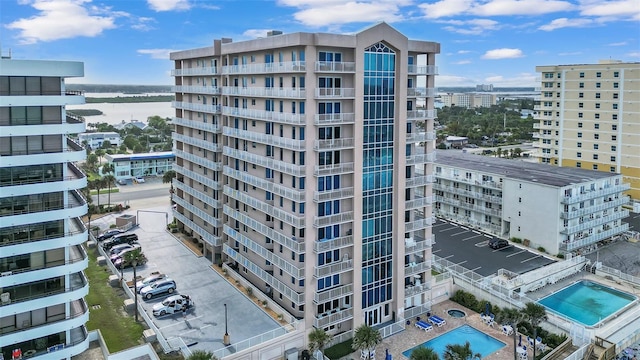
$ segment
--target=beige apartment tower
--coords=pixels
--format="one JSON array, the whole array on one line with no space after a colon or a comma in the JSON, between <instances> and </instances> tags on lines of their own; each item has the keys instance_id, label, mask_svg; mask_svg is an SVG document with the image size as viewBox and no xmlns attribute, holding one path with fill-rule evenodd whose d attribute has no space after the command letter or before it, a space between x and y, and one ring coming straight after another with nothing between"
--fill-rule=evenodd
<instances>
[{"instance_id":1,"label":"beige apartment tower","mask_svg":"<svg viewBox=\"0 0 640 360\"><path fill-rule=\"evenodd\" d=\"M175 162L174 199L177 204L174 214L180 226L201 242L206 256L214 263L222 262L252 283L253 289L265 293L295 317L304 320L306 328L321 328L342 338L350 336L351 330L363 323L383 328L430 309L431 248L433 140L435 58L440 48L439 43L410 40L384 22L352 35L272 32L267 37L247 41L215 40L212 46L171 53L175 83Z\"/></svg>"},{"instance_id":2,"label":"beige apartment tower","mask_svg":"<svg viewBox=\"0 0 640 360\"><path fill-rule=\"evenodd\" d=\"M575 167L623 174L623 181L630 184L630 190L626 193L636 200L640 200L640 63L632 63L609 60L604 60L596 64L538 66L536 71L541 73L541 99L536 108L540 122L533 127L540 131L533 136L539 139L541 162L560 166Z\"/></svg>"}]
</instances>

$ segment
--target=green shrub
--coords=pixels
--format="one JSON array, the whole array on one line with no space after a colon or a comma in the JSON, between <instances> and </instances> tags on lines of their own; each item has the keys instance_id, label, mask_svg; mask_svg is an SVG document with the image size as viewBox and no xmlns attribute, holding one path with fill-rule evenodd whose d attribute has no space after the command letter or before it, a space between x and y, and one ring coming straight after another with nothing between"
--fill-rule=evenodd
<instances>
[{"instance_id":1,"label":"green shrub","mask_svg":"<svg viewBox=\"0 0 640 360\"><path fill-rule=\"evenodd\" d=\"M341 358L349 355L353 353L354 351L352 347L352 338L346 341L335 345L328 348L324 350L324 355L333 360Z\"/></svg>"},{"instance_id":2,"label":"green shrub","mask_svg":"<svg viewBox=\"0 0 640 360\"><path fill-rule=\"evenodd\" d=\"M541 246L537 248L537 250L543 253L546 253L546 249L543 247Z\"/></svg>"},{"instance_id":3,"label":"green shrub","mask_svg":"<svg viewBox=\"0 0 640 360\"><path fill-rule=\"evenodd\" d=\"M555 256L560 259L564 259L565 258L564 254L560 253Z\"/></svg>"},{"instance_id":4,"label":"green shrub","mask_svg":"<svg viewBox=\"0 0 640 360\"><path fill-rule=\"evenodd\" d=\"M511 239L514 243L520 244L522 243L522 239L515 237Z\"/></svg>"}]
</instances>

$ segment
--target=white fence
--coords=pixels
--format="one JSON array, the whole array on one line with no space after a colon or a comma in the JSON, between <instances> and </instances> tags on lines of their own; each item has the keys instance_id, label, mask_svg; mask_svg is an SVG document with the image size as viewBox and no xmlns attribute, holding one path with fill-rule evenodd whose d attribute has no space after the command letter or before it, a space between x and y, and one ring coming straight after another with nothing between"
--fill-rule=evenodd
<instances>
[{"instance_id":1,"label":"white fence","mask_svg":"<svg viewBox=\"0 0 640 360\"><path fill-rule=\"evenodd\" d=\"M609 267L603 265L599 262L593 265L596 267L597 271L603 273L602 276L608 275L617 277L622 280L629 282L636 285L640 285L640 278L629 274L624 273L617 269ZM600 275L602 274L597 274Z\"/></svg>"}]
</instances>

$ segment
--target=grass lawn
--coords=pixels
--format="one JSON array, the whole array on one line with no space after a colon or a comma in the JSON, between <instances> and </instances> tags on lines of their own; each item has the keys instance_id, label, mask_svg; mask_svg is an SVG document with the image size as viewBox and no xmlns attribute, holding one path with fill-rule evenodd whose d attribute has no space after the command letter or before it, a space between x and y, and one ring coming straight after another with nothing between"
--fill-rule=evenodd
<instances>
[{"instance_id":1,"label":"grass lawn","mask_svg":"<svg viewBox=\"0 0 640 360\"><path fill-rule=\"evenodd\" d=\"M143 322L136 323L134 318L125 314L123 308L123 304L124 298L119 295L118 291L122 292L122 290L117 288L112 288L108 283L108 278L111 274L106 267L97 266L97 250L93 249L88 249L89 259L89 265L85 272L90 284L89 293L86 299L90 312L90 319L87 325L88 330L100 329L110 353L117 352L138 345L142 343ZM97 305L101 306L97 309L92 308Z\"/></svg>"},{"instance_id":2,"label":"grass lawn","mask_svg":"<svg viewBox=\"0 0 640 360\"><path fill-rule=\"evenodd\" d=\"M108 188L102 189L100 191L101 196L103 194L113 193L117 193L119 192L119 188L115 187L113 187L109 190ZM91 195L98 195L98 191L96 190L90 190Z\"/></svg>"},{"instance_id":3,"label":"grass lawn","mask_svg":"<svg viewBox=\"0 0 640 360\"><path fill-rule=\"evenodd\" d=\"M355 350L353 350L352 345L352 338L346 341L335 345L331 347L324 350L324 355L330 359L338 359L345 356L352 354Z\"/></svg>"}]
</instances>

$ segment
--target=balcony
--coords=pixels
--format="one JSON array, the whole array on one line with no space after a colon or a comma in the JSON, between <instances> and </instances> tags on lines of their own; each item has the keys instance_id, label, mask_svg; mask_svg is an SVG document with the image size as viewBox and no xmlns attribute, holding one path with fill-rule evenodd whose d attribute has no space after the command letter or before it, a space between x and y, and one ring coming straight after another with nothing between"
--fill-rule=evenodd
<instances>
[{"instance_id":1,"label":"balcony","mask_svg":"<svg viewBox=\"0 0 640 360\"><path fill-rule=\"evenodd\" d=\"M407 91L407 96L410 97L426 98L427 97L434 97L436 96L436 92L435 88L417 87L415 88L408 88Z\"/></svg>"},{"instance_id":2,"label":"balcony","mask_svg":"<svg viewBox=\"0 0 640 360\"><path fill-rule=\"evenodd\" d=\"M354 163L350 162L349 163L345 163L325 165L316 165L314 169L314 175L317 176L338 175L339 174L353 173L354 169Z\"/></svg>"},{"instance_id":3,"label":"balcony","mask_svg":"<svg viewBox=\"0 0 640 360\"><path fill-rule=\"evenodd\" d=\"M171 91L175 93L189 93L198 94L217 95L221 95L221 88L214 86L173 86Z\"/></svg>"},{"instance_id":4,"label":"balcony","mask_svg":"<svg viewBox=\"0 0 640 360\"><path fill-rule=\"evenodd\" d=\"M178 165L174 163L171 168L177 172L177 173L182 174L187 177L201 183L214 190L221 190L222 188L221 183L213 180L209 177L202 175L192 171L188 170L184 167ZM176 181L178 180L173 180Z\"/></svg>"},{"instance_id":5,"label":"balcony","mask_svg":"<svg viewBox=\"0 0 640 360\"><path fill-rule=\"evenodd\" d=\"M352 73L355 72L355 62L325 61L315 61L315 72L348 72Z\"/></svg>"},{"instance_id":6,"label":"balcony","mask_svg":"<svg viewBox=\"0 0 640 360\"><path fill-rule=\"evenodd\" d=\"M201 104L185 102L173 101L172 103L172 107L178 109L182 109L192 111L202 112L214 114L221 114L222 107L219 105L213 105Z\"/></svg>"},{"instance_id":7,"label":"balcony","mask_svg":"<svg viewBox=\"0 0 640 360\"><path fill-rule=\"evenodd\" d=\"M314 303L319 304L324 303L336 299L340 299L348 296L353 295L353 284L345 284L340 286L332 288L328 290L323 290L314 293Z\"/></svg>"},{"instance_id":8,"label":"balcony","mask_svg":"<svg viewBox=\"0 0 640 360\"><path fill-rule=\"evenodd\" d=\"M423 121L429 119L435 119L437 116L437 110L433 109L434 110L408 110L407 113L407 120L410 121L416 121L414 120Z\"/></svg>"},{"instance_id":9,"label":"balcony","mask_svg":"<svg viewBox=\"0 0 640 360\"><path fill-rule=\"evenodd\" d=\"M172 139L175 141L190 145L213 152L222 152L222 145L208 141L187 136L173 132L172 135ZM212 138L212 140L216 138Z\"/></svg>"},{"instance_id":10,"label":"balcony","mask_svg":"<svg viewBox=\"0 0 640 360\"><path fill-rule=\"evenodd\" d=\"M625 218L629 216L629 210L622 210L620 211L616 211L612 214L602 216L604 215L597 214L593 219L574 226L567 227L560 231L561 234L569 235L572 234L585 231L585 230L592 229L596 230L596 228L613 221L618 220Z\"/></svg>"},{"instance_id":11,"label":"balcony","mask_svg":"<svg viewBox=\"0 0 640 360\"><path fill-rule=\"evenodd\" d=\"M353 308L347 308L345 309L337 310L336 308L329 313L325 313L317 315L313 320L313 325L317 328L323 328L330 325L340 323L349 320L353 319Z\"/></svg>"},{"instance_id":12,"label":"balcony","mask_svg":"<svg viewBox=\"0 0 640 360\"><path fill-rule=\"evenodd\" d=\"M70 218L67 223L67 231L53 231L48 233L44 231L23 231L7 233L3 234L0 240L0 247L7 246L14 246L11 252L18 253L25 253L39 251L43 251L58 247L60 243L63 239L69 244L77 245L86 241L88 232L86 227L79 218Z\"/></svg>"},{"instance_id":13,"label":"balcony","mask_svg":"<svg viewBox=\"0 0 640 360\"><path fill-rule=\"evenodd\" d=\"M213 133L221 133L223 127L221 125L213 123L205 122L197 120L186 119L186 118L175 117L171 120L173 124L183 126L189 128L206 131Z\"/></svg>"},{"instance_id":14,"label":"balcony","mask_svg":"<svg viewBox=\"0 0 640 360\"><path fill-rule=\"evenodd\" d=\"M24 196L18 197L19 201L11 197L2 198L5 200L0 203L0 216L4 224L10 224L15 226L52 220L56 219L77 218L85 215L87 211L87 203L83 196L76 190L73 190L64 192L68 202L65 206L63 198L49 203L36 202L39 200L21 201L26 198Z\"/></svg>"},{"instance_id":15,"label":"balcony","mask_svg":"<svg viewBox=\"0 0 640 360\"><path fill-rule=\"evenodd\" d=\"M314 227L318 228L319 227L327 226L336 224L340 224L348 222L353 221L353 211L347 211L332 215L322 216L314 216Z\"/></svg>"},{"instance_id":16,"label":"balcony","mask_svg":"<svg viewBox=\"0 0 640 360\"><path fill-rule=\"evenodd\" d=\"M353 262L351 259L344 257L346 258L332 263L323 265L321 266L317 266L314 270L314 278L322 278L331 275L347 272L353 270Z\"/></svg>"},{"instance_id":17,"label":"balcony","mask_svg":"<svg viewBox=\"0 0 640 360\"><path fill-rule=\"evenodd\" d=\"M183 193L188 195L204 203L213 208L220 209L222 208L222 203L214 198L208 194L198 191L193 188L188 186L182 182L178 181L174 181L174 185L176 189L183 191Z\"/></svg>"},{"instance_id":18,"label":"balcony","mask_svg":"<svg viewBox=\"0 0 640 360\"><path fill-rule=\"evenodd\" d=\"M416 148L413 154L406 156L406 165L415 165L429 163L433 163L436 158L436 153L432 152L426 153L424 149Z\"/></svg>"},{"instance_id":19,"label":"balcony","mask_svg":"<svg viewBox=\"0 0 640 360\"><path fill-rule=\"evenodd\" d=\"M222 169L222 165L220 162L216 162L207 158L203 158L202 156L198 156L194 154L188 153L182 150L179 150L174 148L173 151L176 158L181 158L197 165L199 165L213 171L219 171Z\"/></svg>"},{"instance_id":20,"label":"balcony","mask_svg":"<svg viewBox=\"0 0 640 360\"><path fill-rule=\"evenodd\" d=\"M408 65L408 74L411 75L436 75L438 74L438 70L437 66L433 65Z\"/></svg>"},{"instance_id":21,"label":"balcony","mask_svg":"<svg viewBox=\"0 0 640 360\"><path fill-rule=\"evenodd\" d=\"M405 289L405 298L417 295L428 291L432 288L427 284L419 284L421 285L406 286Z\"/></svg>"},{"instance_id":22,"label":"balcony","mask_svg":"<svg viewBox=\"0 0 640 360\"><path fill-rule=\"evenodd\" d=\"M274 135L261 133L233 128L225 127L223 131L223 135L227 136L249 141L278 147L294 151L303 151L305 148L305 141L281 137Z\"/></svg>"},{"instance_id":23,"label":"balcony","mask_svg":"<svg viewBox=\"0 0 640 360\"><path fill-rule=\"evenodd\" d=\"M232 65L222 66L222 74L255 74L270 73L293 72L302 72L306 71L306 61L292 61L288 62L257 63L250 64Z\"/></svg>"},{"instance_id":24,"label":"balcony","mask_svg":"<svg viewBox=\"0 0 640 360\"><path fill-rule=\"evenodd\" d=\"M605 187L598 190L586 190L582 193L578 195L574 196L566 196L561 199L561 204L573 204L579 202L588 200L600 197L606 197L610 195L618 194L622 192L630 189L630 183L622 183L624 184Z\"/></svg>"},{"instance_id":25,"label":"balcony","mask_svg":"<svg viewBox=\"0 0 640 360\"><path fill-rule=\"evenodd\" d=\"M343 188L336 189L323 191L315 191L313 198L314 202L321 202L340 199L349 198L354 196L354 192L353 187L347 187Z\"/></svg>"},{"instance_id":26,"label":"balcony","mask_svg":"<svg viewBox=\"0 0 640 360\"><path fill-rule=\"evenodd\" d=\"M355 113L333 113L331 114L316 114L314 120L314 125L334 125L351 124L355 123Z\"/></svg>"},{"instance_id":27,"label":"balcony","mask_svg":"<svg viewBox=\"0 0 640 360\"><path fill-rule=\"evenodd\" d=\"M406 138L406 142L409 143L417 143L436 140L436 137L435 132L418 132L416 133L407 133Z\"/></svg>"},{"instance_id":28,"label":"balcony","mask_svg":"<svg viewBox=\"0 0 640 360\"><path fill-rule=\"evenodd\" d=\"M62 276L69 273L74 273L82 271L88 267L88 257L82 246L77 245L69 248L69 259L55 262L46 262L43 266L33 267L32 266L11 268L7 265L0 266L0 271L2 275L0 278L0 288L4 288L16 284L26 283L38 279Z\"/></svg>"},{"instance_id":29,"label":"balcony","mask_svg":"<svg viewBox=\"0 0 640 360\"><path fill-rule=\"evenodd\" d=\"M348 235L326 240L327 239L322 239L314 243L314 251L317 253L325 252L327 251L349 247L353 246L354 242L353 235Z\"/></svg>"},{"instance_id":30,"label":"balcony","mask_svg":"<svg viewBox=\"0 0 640 360\"><path fill-rule=\"evenodd\" d=\"M423 196L415 196L415 198L411 200L407 200L405 203L405 210L410 210L421 209L432 204L433 198L432 196L425 197Z\"/></svg>"},{"instance_id":31,"label":"balcony","mask_svg":"<svg viewBox=\"0 0 640 360\"><path fill-rule=\"evenodd\" d=\"M614 199L610 201L605 201L604 203L596 205L583 208L576 208L574 205L569 211L560 213L560 217L563 219L570 219L594 213L624 205L630 202L630 198L628 196L624 196L617 199Z\"/></svg>"},{"instance_id":32,"label":"balcony","mask_svg":"<svg viewBox=\"0 0 640 360\"><path fill-rule=\"evenodd\" d=\"M302 88L291 88L269 87L248 87L228 86L222 87L222 94L232 96L255 97L285 98L298 99L302 99L306 98L306 89Z\"/></svg>"},{"instance_id":33,"label":"balcony","mask_svg":"<svg viewBox=\"0 0 640 360\"><path fill-rule=\"evenodd\" d=\"M182 214L174 210L173 215L176 219L195 232L207 243L213 246L222 246L222 239L219 237L212 234L192 221Z\"/></svg>"},{"instance_id":34,"label":"balcony","mask_svg":"<svg viewBox=\"0 0 640 360\"><path fill-rule=\"evenodd\" d=\"M269 181L269 179L264 179L260 177L254 176L246 172L234 169L228 166L224 166L223 170L223 174L230 177L241 181L249 185L255 186L264 190L271 192L275 195L281 196L287 199L297 202L303 202L305 199L305 190L301 190L293 189L283 185Z\"/></svg>"},{"instance_id":35,"label":"balcony","mask_svg":"<svg viewBox=\"0 0 640 360\"><path fill-rule=\"evenodd\" d=\"M431 262L429 261L423 261L421 262L412 262L408 264L405 264L405 272L404 277L420 274L429 271L430 273L431 269Z\"/></svg>"},{"instance_id":36,"label":"balcony","mask_svg":"<svg viewBox=\"0 0 640 360\"><path fill-rule=\"evenodd\" d=\"M221 220L208 213L185 200L181 198L174 195L172 196L172 200L189 212L203 220L206 223L214 227L221 227L222 225Z\"/></svg>"},{"instance_id":37,"label":"balcony","mask_svg":"<svg viewBox=\"0 0 640 360\"><path fill-rule=\"evenodd\" d=\"M215 75L218 73L216 67L195 67L197 68L171 69L171 76L182 76L203 75Z\"/></svg>"},{"instance_id":38,"label":"balcony","mask_svg":"<svg viewBox=\"0 0 640 360\"><path fill-rule=\"evenodd\" d=\"M4 313L8 314L13 313L20 313L46 307L58 303L64 303L74 299L78 299L82 298L88 294L88 283L83 273L80 272L69 275L69 284L63 285L63 277L44 279L40 281L3 288L3 293L9 293L10 302L1 302L0 307Z\"/></svg>"},{"instance_id":39,"label":"balcony","mask_svg":"<svg viewBox=\"0 0 640 360\"><path fill-rule=\"evenodd\" d=\"M628 230L630 224L624 223L619 226L605 231L600 231L589 236L578 239L571 241L566 241L560 244L560 249L564 251L572 251L580 248L586 246L591 245L598 242L620 234Z\"/></svg>"},{"instance_id":40,"label":"balcony","mask_svg":"<svg viewBox=\"0 0 640 360\"><path fill-rule=\"evenodd\" d=\"M88 308L84 299L80 299L69 302L70 313L62 318L56 316L56 320L45 321L34 324L30 316L20 324L15 324L0 328L0 335L2 335L2 339L8 343L18 343L25 339L41 337L37 334L50 334L60 330L63 327L75 327L84 325L89 319ZM27 314L32 316L34 314Z\"/></svg>"},{"instance_id":41,"label":"balcony","mask_svg":"<svg viewBox=\"0 0 640 360\"><path fill-rule=\"evenodd\" d=\"M275 218L295 227L301 228L305 227L305 219L304 215L290 213L280 208L259 200L252 196L242 191L232 189L231 187L225 185L223 188L224 194L235 200L237 200Z\"/></svg>"},{"instance_id":42,"label":"balcony","mask_svg":"<svg viewBox=\"0 0 640 360\"><path fill-rule=\"evenodd\" d=\"M12 194L13 196L52 192L55 191L63 191L69 189L80 189L87 185L86 175L73 163L66 163L66 177L59 173L56 177L49 173L43 171L34 173L24 173L10 177L4 178L0 180L0 186L6 194ZM26 185L34 185L32 186L24 186Z\"/></svg>"},{"instance_id":43,"label":"balcony","mask_svg":"<svg viewBox=\"0 0 640 360\"><path fill-rule=\"evenodd\" d=\"M426 218L422 215L418 216L416 216L413 220L406 222L405 223L405 232L409 232L414 231L425 229L431 227L431 226L433 222L433 218L431 217Z\"/></svg>"},{"instance_id":44,"label":"balcony","mask_svg":"<svg viewBox=\"0 0 640 360\"><path fill-rule=\"evenodd\" d=\"M434 242L433 240L433 236L429 238L425 238L420 236L415 235L409 238L405 238L405 254L410 254L423 252L425 250L431 248Z\"/></svg>"},{"instance_id":45,"label":"balcony","mask_svg":"<svg viewBox=\"0 0 640 360\"><path fill-rule=\"evenodd\" d=\"M305 115L290 113L251 109L240 108L227 106L222 106L222 113L228 116L239 117L258 120L263 120L292 125L304 125L306 119Z\"/></svg>"},{"instance_id":46,"label":"balcony","mask_svg":"<svg viewBox=\"0 0 640 360\"><path fill-rule=\"evenodd\" d=\"M280 172L294 176L299 177L305 176L306 168L304 165L296 165L288 162L276 160L272 158L226 147L223 150L223 154L227 156L254 164Z\"/></svg>"},{"instance_id":47,"label":"balcony","mask_svg":"<svg viewBox=\"0 0 640 360\"><path fill-rule=\"evenodd\" d=\"M354 148L354 142L355 142L354 138L340 138L338 139L315 140L314 145L314 150L319 151L331 150L348 149Z\"/></svg>"},{"instance_id":48,"label":"balcony","mask_svg":"<svg viewBox=\"0 0 640 360\"><path fill-rule=\"evenodd\" d=\"M432 175L419 175L411 177L405 180L405 186L408 188L412 188L416 187L425 186L433 183L435 177Z\"/></svg>"},{"instance_id":49,"label":"balcony","mask_svg":"<svg viewBox=\"0 0 640 360\"><path fill-rule=\"evenodd\" d=\"M315 98L320 99L325 99L330 98L328 99L345 98L355 98L355 88L315 88Z\"/></svg>"}]
</instances>

